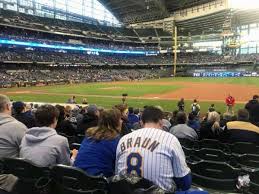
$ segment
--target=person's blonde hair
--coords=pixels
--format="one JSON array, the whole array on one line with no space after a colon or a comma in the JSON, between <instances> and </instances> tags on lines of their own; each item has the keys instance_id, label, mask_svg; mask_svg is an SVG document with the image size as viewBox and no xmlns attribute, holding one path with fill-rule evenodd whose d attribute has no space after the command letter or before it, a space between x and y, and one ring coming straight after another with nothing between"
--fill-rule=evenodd
<instances>
[{"instance_id":1,"label":"person's blonde hair","mask_svg":"<svg viewBox=\"0 0 259 194\"><path fill-rule=\"evenodd\" d=\"M115 109L107 110L103 111L103 112L98 123L98 126L93 128L88 129L86 132L86 136L89 138L91 138L97 140L105 140L103 139L110 140L116 138L120 133L121 129L120 128L121 112L117 109L113 108Z\"/></svg>"},{"instance_id":2,"label":"person's blonde hair","mask_svg":"<svg viewBox=\"0 0 259 194\"><path fill-rule=\"evenodd\" d=\"M220 122L219 124L220 120L220 116L219 113L218 113L215 111L211 112L208 113L207 122L213 123L212 128L211 128L214 133L218 130L220 129Z\"/></svg>"}]
</instances>

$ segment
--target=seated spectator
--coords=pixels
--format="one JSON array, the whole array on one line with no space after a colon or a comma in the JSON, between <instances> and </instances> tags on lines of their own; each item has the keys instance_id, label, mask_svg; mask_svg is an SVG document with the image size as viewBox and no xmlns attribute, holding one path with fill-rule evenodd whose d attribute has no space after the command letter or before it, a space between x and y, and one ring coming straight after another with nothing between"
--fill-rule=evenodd
<instances>
[{"instance_id":1,"label":"seated spectator","mask_svg":"<svg viewBox=\"0 0 259 194\"><path fill-rule=\"evenodd\" d=\"M116 154L116 175L122 175L133 174L144 178L152 182L167 192L174 193L176 189L181 192L191 194L192 192L187 191L191 186L192 182L190 169L187 166L184 153L180 144L176 137L169 133L162 130L162 125L163 113L159 108L153 107L146 107L141 118L144 125L144 128L135 131L122 137L119 142ZM198 191L194 193L204 193Z\"/></svg>"},{"instance_id":2,"label":"seated spectator","mask_svg":"<svg viewBox=\"0 0 259 194\"><path fill-rule=\"evenodd\" d=\"M196 131L196 132L198 136L199 138L200 136L200 127L201 127L199 119L192 114L194 113L189 113L188 117L188 121L187 125Z\"/></svg>"},{"instance_id":3,"label":"seated spectator","mask_svg":"<svg viewBox=\"0 0 259 194\"><path fill-rule=\"evenodd\" d=\"M86 137L81 144L79 151L74 164L75 166L84 170L91 175L100 175L102 174L107 177L110 177L114 175L115 169L116 150L120 137L120 132L122 124L121 115L120 111L117 109L110 110L104 111L100 119L99 123L97 127L88 129L86 133Z\"/></svg>"},{"instance_id":4,"label":"seated spectator","mask_svg":"<svg viewBox=\"0 0 259 194\"><path fill-rule=\"evenodd\" d=\"M219 138L221 132L223 132L222 128L220 126L220 115L215 111L211 112L209 112L207 118L204 119L204 121L202 121L200 131L200 138L203 139L215 139Z\"/></svg>"},{"instance_id":5,"label":"seated spectator","mask_svg":"<svg viewBox=\"0 0 259 194\"><path fill-rule=\"evenodd\" d=\"M35 126L35 121L32 114L31 110L27 110L26 108L26 104L20 101L18 101L13 103L14 116L17 120L21 122L25 125L28 127L26 128L31 128Z\"/></svg>"},{"instance_id":6,"label":"seated spectator","mask_svg":"<svg viewBox=\"0 0 259 194\"><path fill-rule=\"evenodd\" d=\"M251 100L246 104L245 108L248 110L249 114L249 121L255 125L257 125L259 128L259 97L258 95L254 95L253 98L253 100Z\"/></svg>"},{"instance_id":7,"label":"seated spectator","mask_svg":"<svg viewBox=\"0 0 259 194\"><path fill-rule=\"evenodd\" d=\"M212 112L216 111L215 106L215 104L211 104L210 108L209 106L208 112Z\"/></svg>"},{"instance_id":8,"label":"seated spectator","mask_svg":"<svg viewBox=\"0 0 259 194\"><path fill-rule=\"evenodd\" d=\"M128 118L128 122L131 130L132 128L133 130L133 126L134 124L139 122L139 117L135 114L134 113L133 107L129 107L128 112L129 110Z\"/></svg>"},{"instance_id":9,"label":"seated spectator","mask_svg":"<svg viewBox=\"0 0 259 194\"><path fill-rule=\"evenodd\" d=\"M179 111L176 116L177 125L172 127L169 132L178 138L181 139L198 140L198 136L196 132L193 128L191 128L186 124L187 122L187 116L185 112Z\"/></svg>"},{"instance_id":10,"label":"seated spectator","mask_svg":"<svg viewBox=\"0 0 259 194\"><path fill-rule=\"evenodd\" d=\"M172 116L170 120L171 126L173 126L177 125L176 116L179 111L178 110L174 110L176 111L173 111Z\"/></svg>"},{"instance_id":11,"label":"seated spectator","mask_svg":"<svg viewBox=\"0 0 259 194\"><path fill-rule=\"evenodd\" d=\"M22 140L21 146L20 157L28 160L37 165L44 167L48 167L57 164L71 165L70 152L67 138L62 136L58 135L55 129L56 127L59 115L59 112L57 108L51 105L44 105L39 107L35 113L35 118L37 127L32 128L28 130ZM75 158L77 152L74 152L72 158Z\"/></svg>"},{"instance_id":12,"label":"seated spectator","mask_svg":"<svg viewBox=\"0 0 259 194\"><path fill-rule=\"evenodd\" d=\"M115 109L116 107L121 113L122 117L121 117L123 121L122 126L121 132L121 136L123 136L131 132L130 126L128 120L128 108L127 104L118 104L120 105L115 105Z\"/></svg>"},{"instance_id":13,"label":"seated spectator","mask_svg":"<svg viewBox=\"0 0 259 194\"><path fill-rule=\"evenodd\" d=\"M64 106L58 105L56 105L56 107L59 111L59 115L57 124L56 129L57 132L60 133L66 134L68 136L72 136L76 135L76 123L72 122L70 119L69 115L66 115L65 117L65 110Z\"/></svg>"},{"instance_id":14,"label":"seated spectator","mask_svg":"<svg viewBox=\"0 0 259 194\"><path fill-rule=\"evenodd\" d=\"M256 105L259 103L259 96L258 95L254 95L253 98L254 99L251 99L245 106L245 110L246 108L251 116L251 112L250 112L254 107Z\"/></svg>"},{"instance_id":15,"label":"seated spectator","mask_svg":"<svg viewBox=\"0 0 259 194\"><path fill-rule=\"evenodd\" d=\"M11 104L10 100L7 96L3 95L0 95L0 147L0 158L8 157L13 158L15 158L19 156L19 151L20 151L19 147L27 129L27 127L22 123L18 121L14 118L11 115Z\"/></svg>"},{"instance_id":16,"label":"seated spectator","mask_svg":"<svg viewBox=\"0 0 259 194\"><path fill-rule=\"evenodd\" d=\"M77 134L81 134L85 135L86 130L90 128L95 127L98 125L98 121L100 116L100 113L96 105L90 105L86 108L86 112L83 116L82 120L77 123L77 131L76 129Z\"/></svg>"},{"instance_id":17,"label":"seated spectator","mask_svg":"<svg viewBox=\"0 0 259 194\"><path fill-rule=\"evenodd\" d=\"M228 142L230 143L239 142L248 142L255 143L259 144L259 127L256 126L249 122L249 112L245 109L241 109L238 111L237 120L238 121L232 121L227 123L225 129L224 139Z\"/></svg>"},{"instance_id":18,"label":"seated spectator","mask_svg":"<svg viewBox=\"0 0 259 194\"><path fill-rule=\"evenodd\" d=\"M220 126L221 128L225 127L227 122L234 121L234 115L230 113L226 112L226 114L225 112L220 120Z\"/></svg>"}]
</instances>

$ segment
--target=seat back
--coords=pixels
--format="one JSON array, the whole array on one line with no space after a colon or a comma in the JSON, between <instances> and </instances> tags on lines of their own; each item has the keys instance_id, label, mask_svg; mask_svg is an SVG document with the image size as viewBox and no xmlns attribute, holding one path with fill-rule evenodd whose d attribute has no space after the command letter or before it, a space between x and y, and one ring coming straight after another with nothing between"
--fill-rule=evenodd
<instances>
[{"instance_id":1,"label":"seat back","mask_svg":"<svg viewBox=\"0 0 259 194\"><path fill-rule=\"evenodd\" d=\"M259 170L259 155L244 154L246 155L236 156L235 158L238 163L243 166L246 167Z\"/></svg>"},{"instance_id":2,"label":"seat back","mask_svg":"<svg viewBox=\"0 0 259 194\"><path fill-rule=\"evenodd\" d=\"M259 155L259 148L256 144L245 142L239 142L232 144L231 148L232 152L232 153L239 154L255 154Z\"/></svg>"},{"instance_id":3,"label":"seat back","mask_svg":"<svg viewBox=\"0 0 259 194\"><path fill-rule=\"evenodd\" d=\"M68 194L89 193L106 193L108 188L107 185L108 183L106 179L102 176L90 176L86 174L83 170L73 167L66 166L62 165L56 165L58 166L54 166L51 170L51 174L53 178L56 185L55 189L55 193L64 194Z\"/></svg>"},{"instance_id":4,"label":"seat back","mask_svg":"<svg viewBox=\"0 0 259 194\"><path fill-rule=\"evenodd\" d=\"M231 150L229 146L220 142L220 141L212 139L204 139L200 141L199 144L199 149L205 148L214 149L221 150L226 153L231 153Z\"/></svg>"},{"instance_id":5,"label":"seat back","mask_svg":"<svg viewBox=\"0 0 259 194\"><path fill-rule=\"evenodd\" d=\"M49 172L49 168L45 168L41 167L35 165L30 162L20 158L4 158L3 161L3 172L6 174L13 174L13 175L18 177L19 178L17 186L17 188L19 191L19 193L25 193L23 194L31 193L29 194L36 193L43 193L47 192L48 188L46 188L50 181ZM39 180L43 180L40 183L44 185L44 189L40 190L36 188L36 184Z\"/></svg>"},{"instance_id":6,"label":"seat back","mask_svg":"<svg viewBox=\"0 0 259 194\"><path fill-rule=\"evenodd\" d=\"M76 143L72 143L70 146L70 150L77 149L75 150L79 150L81 145L81 144Z\"/></svg>"},{"instance_id":7,"label":"seat back","mask_svg":"<svg viewBox=\"0 0 259 194\"><path fill-rule=\"evenodd\" d=\"M210 161L226 162L229 161L230 155L224 153L223 151L215 149L203 148L199 150L195 150L193 154L197 157L203 160Z\"/></svg>"},{"instance_id":8,"label":"seat back","mask_svg":"<svg viewBox=\"0 0 259 194\"><path fill-rule=\"evenodd\" d=\"M189 163L189 165L192 171L193 179L193 183L203 187L218 190L234 191L236 187L236 183L239 175L240 173L240 169L237 169L233 167L226 163L219 162L205 161L199 161L201 162L193 163Z\"/></svg>"},{"instance_id":9,"label":"seat back","mask_svg":"<svg viewBox=\"0 0 259 194\"><path fill-rule=\"evenodd\" d=\"M197 141L193 141L188 139L182 138L178 138L179 141L182 147L189 149L193 149L198 142Z\"/></svg>"}]
</instances>

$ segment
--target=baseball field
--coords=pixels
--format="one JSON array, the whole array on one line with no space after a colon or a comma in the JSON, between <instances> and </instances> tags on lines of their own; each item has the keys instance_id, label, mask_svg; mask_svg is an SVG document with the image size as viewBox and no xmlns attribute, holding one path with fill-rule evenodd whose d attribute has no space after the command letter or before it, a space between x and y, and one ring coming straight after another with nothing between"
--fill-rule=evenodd
<instances>
[{"instance_id":1,"label":"baseball field","mask_svg":"<svg viewBox=\"0 0 259 194\"><path fill-rule=\"evenodd\" d=\"M227 95L230 94L235 97L237 103L235 109L241 108L255 94L259 94L259 78L250 78L171 78L152 80L125 82L92 83L72 85L44 86L40 87L13 88L7 89L0 89L0 93L8 95L12 100L20 100L28 102L41 102L64 103L72 96L75 95L77 103L81 103L83 98L87 99L89 104L96 104L108 108L113 106L113 105L121 103L121 96L124 92L128 94L127 101L128 105L141 108L146 105L159 105L167 111L171 111L175 109L178 100L183 97L186 101L186 108L190 110L190 104L195 97L200 103L202 112L207 112L209 105L214 103L217 110L223 112L226 110L224 101Z\"/></svg>"}]
</instances>

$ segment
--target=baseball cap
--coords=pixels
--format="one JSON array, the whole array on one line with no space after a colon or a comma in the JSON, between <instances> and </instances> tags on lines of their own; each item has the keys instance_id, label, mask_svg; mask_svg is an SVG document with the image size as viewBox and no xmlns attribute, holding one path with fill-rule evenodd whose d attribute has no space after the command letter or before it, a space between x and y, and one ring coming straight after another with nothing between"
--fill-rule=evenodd
<instances>
[{"instance_id":1,"label":"baseball cap","mask_svg":"<svg viewBox=\"0 0 259 194\"><path fill-rule=\"evenodd\" d=\"M98 110L98 107L95 105L89 105L86 109L87 113L90 114L94 115Z\"/></svg>"},{"instance_id":2,"label":"baseball cap","mask_svg":"<svg viewBox=\"0 0 259 194\"><path fill-rule=\"evenodd\" d=\"M16 101L18 102L14 102L13 105L13 109L16 110L22 110L25 106L26 104L25 103L21 101Z\"/></svg>"}]
</instances>

